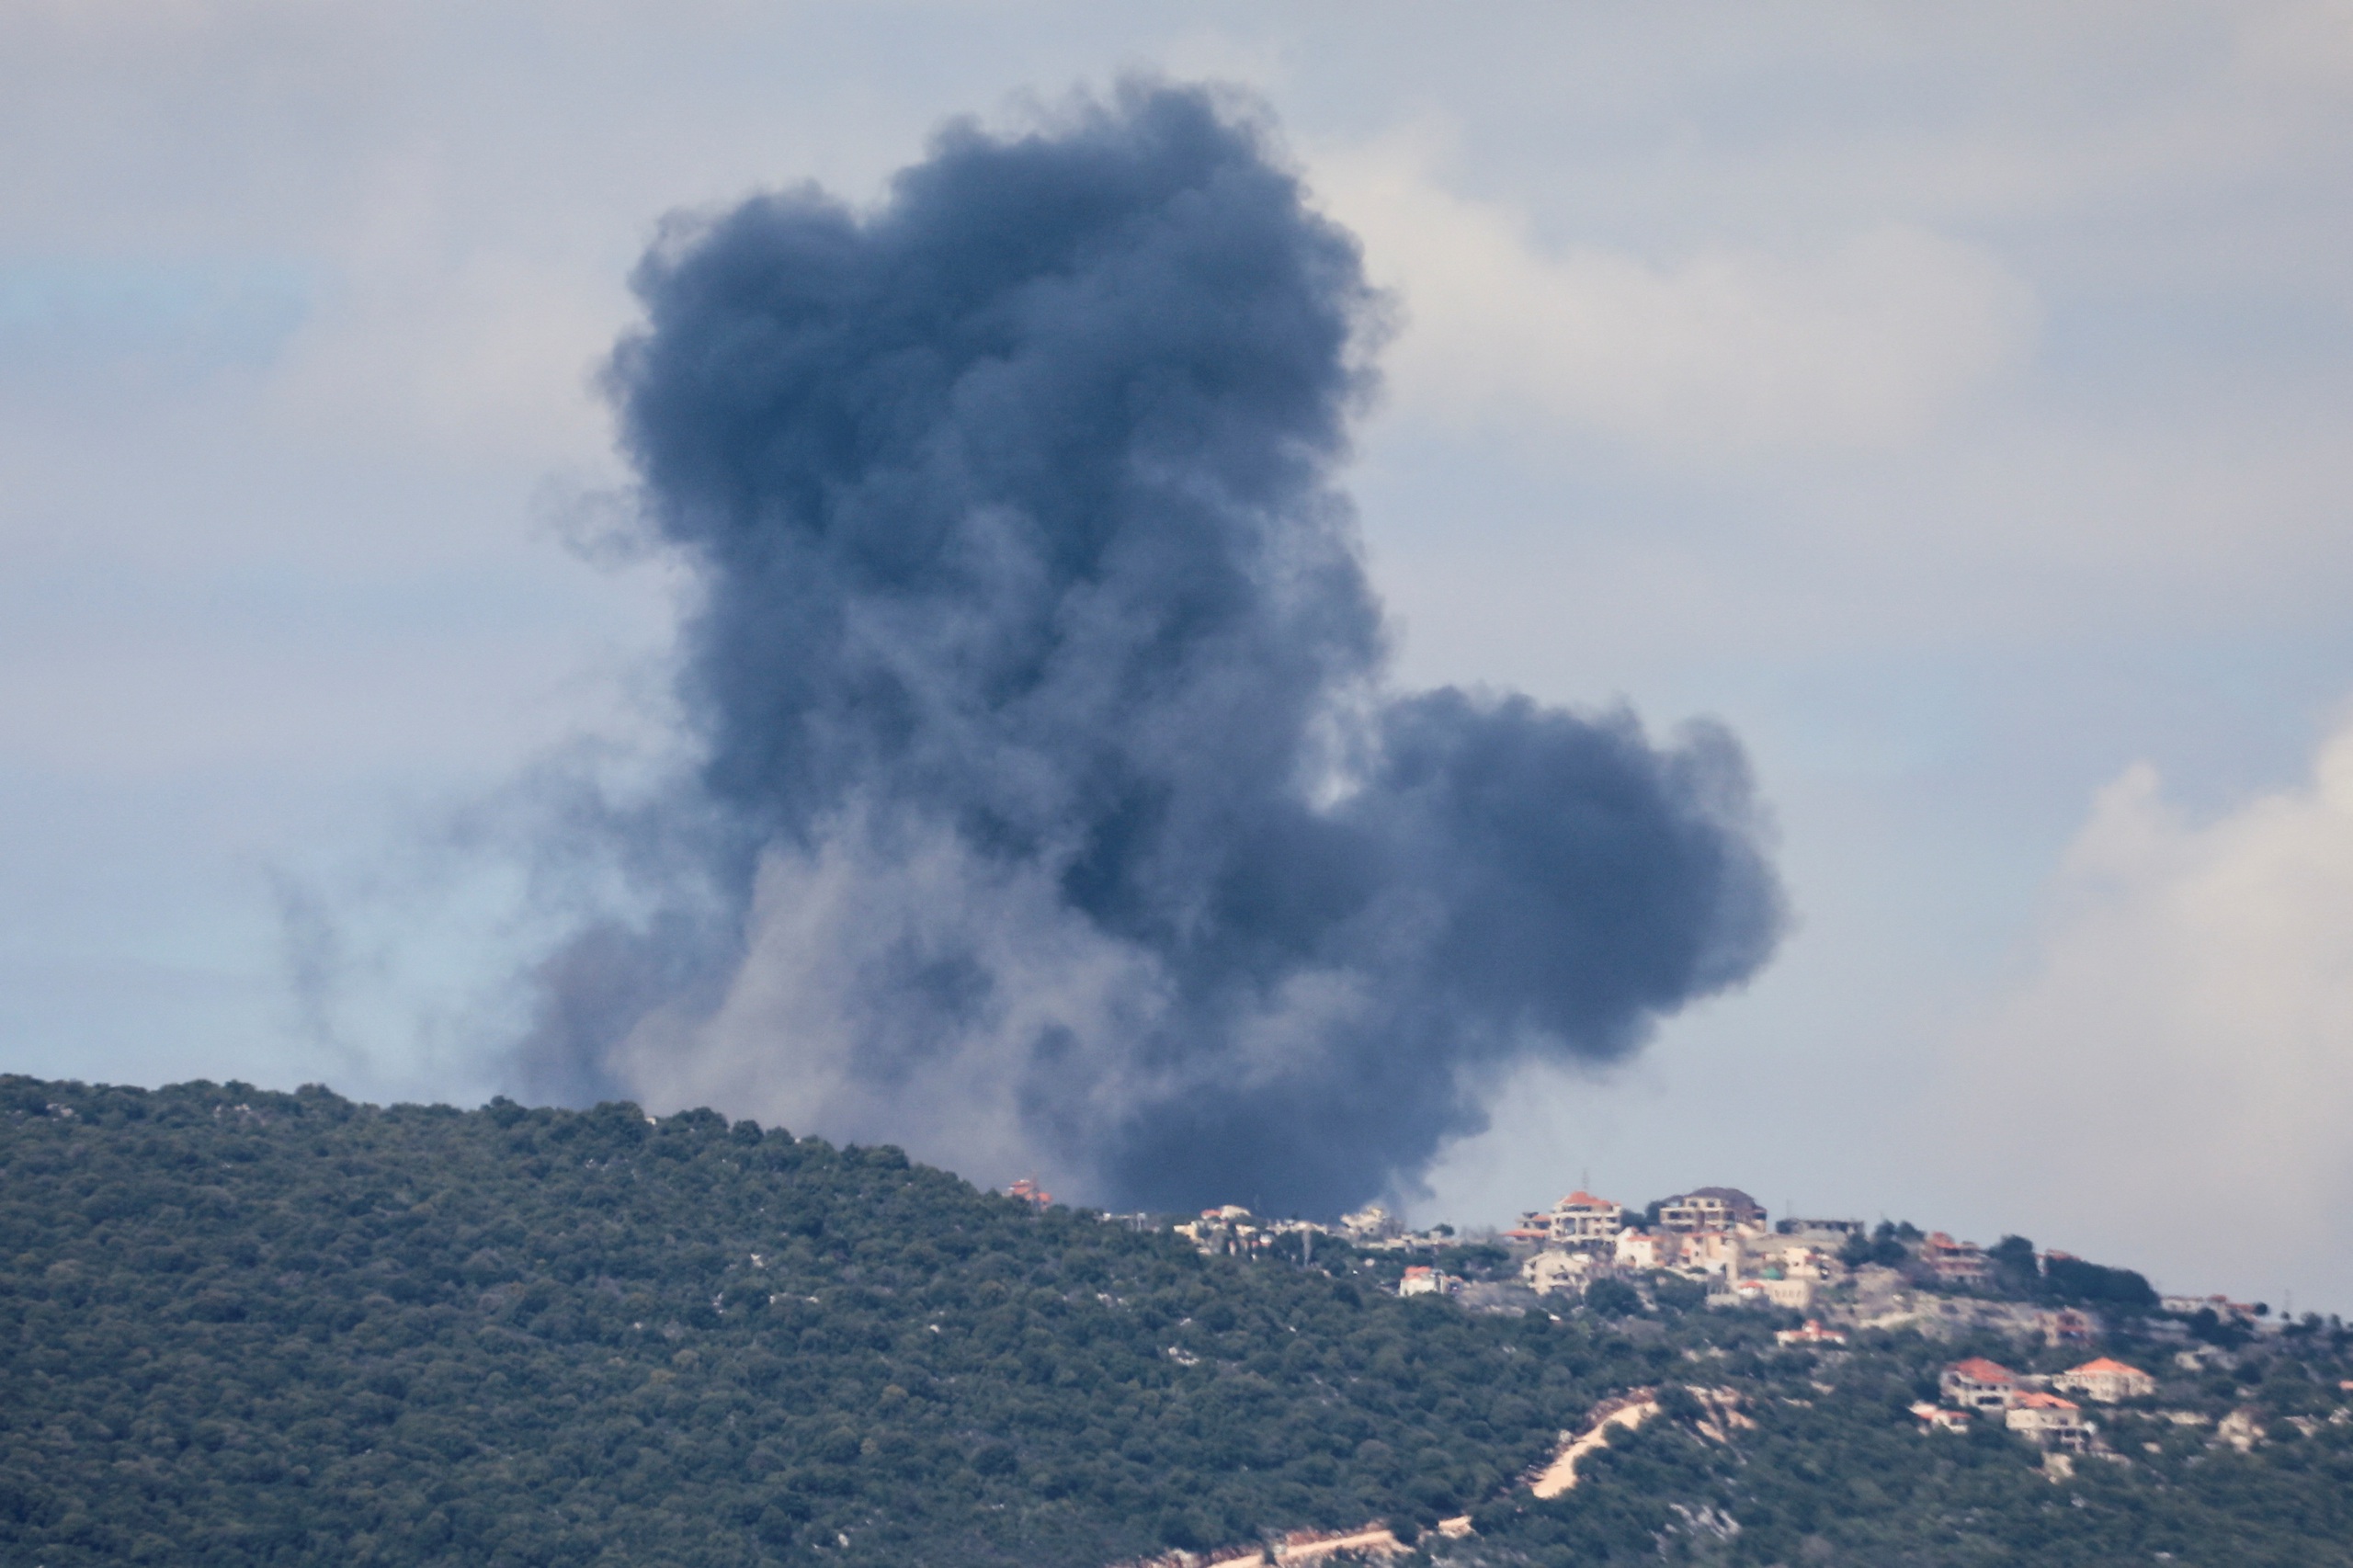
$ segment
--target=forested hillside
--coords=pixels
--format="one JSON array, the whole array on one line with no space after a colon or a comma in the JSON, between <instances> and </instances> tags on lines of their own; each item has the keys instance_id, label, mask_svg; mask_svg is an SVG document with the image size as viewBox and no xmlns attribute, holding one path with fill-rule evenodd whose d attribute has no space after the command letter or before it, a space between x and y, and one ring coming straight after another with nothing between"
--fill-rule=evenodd
<instances>
[{"instance_id":1,"label":"forested hillside","mask_svg":"<svg viewBox=\"0 0 2353 1568\"><path fill-rule=\"evenodd\" d=\"M2264 1411L2272 1437L2247 1454L2214 1449L2205 1429L2148 1423L2147 1450L2056 1484L2005 1434L1923 1437L1904 1412L1952 1348L1882 1334L1846 1354L1775 1348L1768 1312L1476 1315L1441 1299L1397 1300L1337 1267L1203 1257L1175 1237L987 1195L889 1149L841 1148L701 1112L650 1122L635 1109L362 1108L319 1090L286 1096L201 1083L153 1092L4 1079L0 1104L0 1565L117 1562L1099 1565L1152 1552L1245 1543L1289 1529L1393 1520L1404 1537L1469 1510L1480 1535L1425 1548L1497 1565L1676 1557L1749 1562L2353 1562L2353 1426L2332 1422L2344 1346L2325 1333L2167 1397ZM1589 1483L1549 1504L1513 1487L1599 1399L1642 1385L1667 1390L1669 1414L1588 1461ZM1733 1393L1748 1425L1710 1426L1674 1392L1687 1382Z\"/></svg>"},{"instance_id":2,"label":"forested hillside","mask_svg":"<svg viewBox=\"0 0 2353 1568\"><path fill-rule=\"evenodd\" d=\"M1204 1259L1179 1241L986 1195L887 1148L844 1149L700 1112L649 1123L637 1110L366 1108L332 1096L192 1085L153 1093L7 1081L0 1172L6 1384L0 1528L43 1561L750 1563L817 1551L840 1562L1096 1564L1149 1550L1245 1539L1262 1529L1461 1508L1539 1457L1566 1416L1652 1365L1551 1326L1425 1310L1313 1272Z\"/></svg>"}]
</instances>

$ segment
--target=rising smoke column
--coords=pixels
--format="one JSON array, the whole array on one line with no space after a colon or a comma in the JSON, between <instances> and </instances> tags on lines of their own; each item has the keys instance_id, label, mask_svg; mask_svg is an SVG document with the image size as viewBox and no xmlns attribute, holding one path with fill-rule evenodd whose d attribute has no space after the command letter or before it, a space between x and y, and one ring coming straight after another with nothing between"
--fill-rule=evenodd
<instances>
[{"instance_id":1,"label":"rising smoke column","mask_svg":"<svg viewBox=\"0 0 2353 1568\"><path fill-rule=\"evenodd\" d=\"M681 695L704 753L692 787L654 811L694 853L700 893L642 921L594 926L544 966L542 1017L520 1061L542 1093L629 1092L654 1105L705 1103L837 1137L892 1141L987 1182L1037 1168L1091 1201L1175 1208L1228 1199L1320 1214L1412 1183L1444 1140L1482 1127L1481 1091L1521 1057L1608 1061L1635 1048L1656 1016L1748 976L1774 945L1780 914L1737 746L1707 725L1655 748L1629 714L1586 718L1513 696L1383 690L1384 631L1345 499L1331 486L1378 313L1351 236L1311 211L1249 115L1207 91L1134 85L1040 132L1004 140L957 123L869 215L806 188L672 225L634 277L647 324L620 346L608 371L653 534L697 569L702 597L685 631Z\"/></svg>"}]
</instances>

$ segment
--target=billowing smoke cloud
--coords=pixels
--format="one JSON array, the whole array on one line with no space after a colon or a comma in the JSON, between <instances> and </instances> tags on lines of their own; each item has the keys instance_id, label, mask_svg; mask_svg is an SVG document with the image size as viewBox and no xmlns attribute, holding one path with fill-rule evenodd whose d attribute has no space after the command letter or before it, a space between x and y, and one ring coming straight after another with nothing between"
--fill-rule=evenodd
<instances>
[{"instance_id":1,"label":"billowing smoke cloud","mask_svg":"<svg viewBox=\"0 0 2353 1568\"><path fill-rule=\"evenodd\" d=\"M1483 1126L1481 1087L1526 1053L1602 1062L1632 1050L1658 1014L1749 975L1774 944L1780 909L1733 742L1705 725L1662 750L1624 713L1587 719L1506 695L1383 690L1384 631L1345 501L1330 484L1380 313L1349 235L1313 214L1246 111L1202 91L1134 85L1039 133L1005 140L953 125L870 215L803 189L672 227L634 279L648 316L609 369L651 530L699 570L703 598L686 631L682 695L706 753L690 795L656 812L698 854L704 892L642 924L588 931L545 967L545 1015L522 1060L541 1092L629 1091L654 1104L707 1103L837 1137L893 1141L986 1181L1037 1169L1093 1201L1176 1207L1227 1199L1323 1214L1411 1183L1443 1141Z\"/></svg>"}]
</instances>

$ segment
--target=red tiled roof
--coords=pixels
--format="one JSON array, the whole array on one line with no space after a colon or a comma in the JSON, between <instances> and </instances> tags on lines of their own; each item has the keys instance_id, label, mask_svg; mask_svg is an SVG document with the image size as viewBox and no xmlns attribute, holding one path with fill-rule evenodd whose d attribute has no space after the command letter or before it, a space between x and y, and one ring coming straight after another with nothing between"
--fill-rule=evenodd
<instances>
[{"instance_id":1,"label":"red tiled roof","mask_svg":"<svg viewBox=\"0 0 2353 1568\"><path fill-rule=\"evenodd\" d=\"M2055 1395L2036 1392L2029 1392L2020 1395L2016 1403L2017 1407L2075 1410L2079 1407L2069 1401Z\"/></svg>"},{"instance_id":2,"label":"red tiled roof","mask_svg":"<svg viewBox=\"0 0 2353 1568\"><path fill-rule=\"evenodd\" d=\"M1948 1369L1953 1373L1982 1382L2017 1382L2017 1376L2006 1368L1982 1358L1971 1358L1956 1364Z\"/></svg>"},{"instance_id":3,"label":"red tiled roof","mask_svg":"<svg viewBox=\"0 0 2353 1568\"><path fill-rule=\"evenodd\" d=\"M2109 1358L2103 1357L2072 1369L2069 1375L2099 1374L2103 1373L2113 1374L2119 1373L2140 1377L2147 1375L2138 1369Z\"/></svg>"}]
</instances>

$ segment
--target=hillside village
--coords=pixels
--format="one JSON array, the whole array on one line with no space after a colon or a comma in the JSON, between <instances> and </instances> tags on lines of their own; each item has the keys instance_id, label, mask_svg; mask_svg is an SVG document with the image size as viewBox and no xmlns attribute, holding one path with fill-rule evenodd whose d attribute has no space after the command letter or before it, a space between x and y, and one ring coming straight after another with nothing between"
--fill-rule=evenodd
<instances>
[{"instance_id":1,"label":"hillside village","mask_svg":"<svg viewBox=\"0 0 2353 1568\"><path fill-rule=\"evenodd\" d=\"M1779 1223L1736 1192L1692 1192L1636 1209L1575 1194L1497 1233L1410 1232L1371 1210L1328 1225L1265 1221L1238 1209L1160 1218L1073 1210L1031 1186L995 1198L891 1148L844 1147L703 1112L358 1106L329 1094L198 1084L153 1092L0 1077L0 1335L11 1396L0 1413L0 1548L54 1568L126 1562L656 1562L1085 1568L1422 1555L1462 1568L1643 1561L1802 1564L2230 1562L2248 1568L2353 1568L2353 1331L2223 1302L2159 1302L2140 1278L2002 1239L1967 1279L1947 1279L1957 1248L1907 1226ZM1818 1271L1802 1309L1765 1293L1803 1267Z\"/></svg>"},{"instance_id":2,"label":"hillside village","mask_svg":"<svg viewBox=\"0 0 2353 1568\"><path fill-rule=\"evenodd\" d=\"M2100 1335L2103 1312L2156 1312L2188 1321L2204 1312L2224 1337L2280 1330L2268 1305L2212 1298L2159 1298L2138 1273L2097 1265L2010 1236L1993 1248L1898 1222L1789 1217L1773 1221L1763 1205L1737 1187L1705 1186L1634 1209L1581 1189L1522 1216L1507 1231L1459 1233L1449 1225L1412 1233L1378 1204L1344 1216L1336 1226L1298 1219L1267 1220L1233 1204L1209 1210L1172 1227L1208 1256L1286 1256L1307 1261L1342 1250L1358 1259L1399 1259L1398 1294L1452 1296L1472 1308L1579 1305L1596 1286L1620 1286L1649 1305L1664 1291L1677 1304L1764 1305L1856 1326L1969 1324L2038 1335L2053 1344L2089 1344ZM1016 1183L1013 1194L1042 1206L1051 1199L1030 1183ZM1142 1225L1148 1216L1111 1216Z\"/></svg>"},{"instance_id":3,"label":"hillside village","mask_svg":"<svg viewBox=\"0 0 2353 1568\"><path fill-rule=\"evenodd\" d=\"M1351 1212L1332 1227L1300 1220L1266 1221L1235 1205L1209 1210L1172 1228L1208 1256L1350 1258L1359 1269L1394 1264L1397 1295L1448 1298L1472 1311L1630 1315L1656 1308L1768 1309L1803 1319L1775 1333L1781 1346L1837 1349L1857 1331L1911 1329L1931 1338L2001 1336L2021 1346L2085 1358L2053 1370L2018 1370L1982 1355L1961 1358L1943 1369L1935 1400L1923 1399L1910 1410L1922 1432L1965 1435L1980 1423L1996 1426L2045 1451L2047 1465L2063 1471L2077 1455L2120 1458L2087 1406L2134 1407L2135 1416L2161 1425L2214 1426L2211 1440L2244 1450L2264 1435L2249 1416L2158 1408L2161 1378L2127 1360L2092 1352L2113 1338L2128 1341L2176 1380L2230 1370L2263 1341L2336 1329L2312 1313L2300 1323L2227 1297L2159 1296L2137 1272L2097 1265L2009 1236L1992 1248L1900 1222L1769 1216L1763 1205L1738 1188L1706 1186L1635 1209L1579 1188L1499 1233L1410 1232L1379 1205Z\"/></svg>"}]
</instances>

